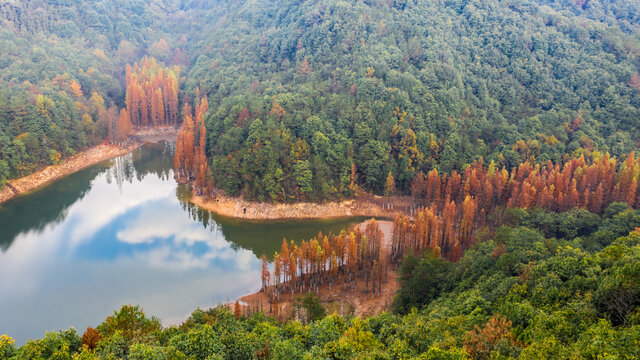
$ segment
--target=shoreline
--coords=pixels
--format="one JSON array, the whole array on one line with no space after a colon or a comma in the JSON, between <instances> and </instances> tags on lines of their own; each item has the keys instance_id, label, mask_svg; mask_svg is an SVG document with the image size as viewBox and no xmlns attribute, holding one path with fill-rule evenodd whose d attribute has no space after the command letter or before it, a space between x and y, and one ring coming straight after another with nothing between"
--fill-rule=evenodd
<instances>
[{"instance_id":1,"label":"shoreline","mask_svg":"<svg viewBox=\"0 0 640 360\"><path fill-rule=\"evenodd\" d=\"M242 220L262 221L267 220L291 220L332 219L356 217L363 217L381 219L391 219L397 214L402 214L401 208L405 205L406 200L398 197L387 198L375 196L373 201L360 197L339 202L319 203L304 202L289 204L278 204L263 202L248 201L241 197L230 197L218 190L214 197L209 198L201 195L192 194L190 201L192 204L221 216ZM392 204L392 208L384 208L386 203Z\"/></svg>"},{"instance_id":2,"label":"shoreline","mask_svg":"<svg viewBox=\"0 0 640 360\"><path fill-rule=\"evenodd\" d=\"M50 165L33 173L20 178L7 180L4 188L0 190L0 205L20 195L33 191L59 179L72 174L88 167L129 153L141 146L146 142L155 143L161 141L175 141L177 134L177 128L170 126L164 127L152 128L148 127L136 129L130 136L131 143L125 146L116 145L111 143L107 144L96 145L80 152L75 155L68 158L64 159L62 163L55 165Z\"/></svg>"},{"instance_id":3,"label":"shoreline","mask_svg":"<svg viewBox=\"0 0 640 360\"><path fill-rule=\"evenodd\" d=\"M332 286L325 284L320 286L315 293L329 314L336 313L341 316L352 315L359 317L376 315L388 310L399 287L397 270L392 267L388 270L387 279L382 285L381 295L372 297L366 290L366 285L362 279L357 281L355 289L350 287L346 288L339 280ZM306 294L308 291L289 293L288 291L282 293L279 300L273 303L265 291L259 289L238 297L237 299L243 313L258 310L282 320L289 319L293 314L294 303L297 296ZM393 233L393 222L387 220L377 221L383 234L382 245L386 250L390 252ZM372 220L366 220L353 226L365 232L367 224ZM234 301L226 304L233 312ZM268 287L273 290L274 284Z\"/></svg>"},{"instance_id":4,"label":"shoreline","mask_svg":"<svg viewBox=\"0 0 640 360\"><path fill-rule=\"evenodd\" d=\"M62 163L55 165L50 165L33 173L20 178L7 180L4 188L0 192L0 205L16 197L35 190L51 183L59 179L101 162L125 155L142 145L140 142L135 142L127 146L121 146L113 144L101 145L96 145L78 153L66 159Z\"/></svg>"},{"instance_id":5,"label":"shoreline","mask_svg":"<svg viewBox=\"0 0 640 360\"><path fill-rule=\"evenodd\" d=\"M143 143L148 142L153 143L157 143L161 141L176 141L177 137L178 129L172 126L162 126L160 127L144 127L133 131L133 133L128 137L135 142Z\"/></svg>"}]
</instances>

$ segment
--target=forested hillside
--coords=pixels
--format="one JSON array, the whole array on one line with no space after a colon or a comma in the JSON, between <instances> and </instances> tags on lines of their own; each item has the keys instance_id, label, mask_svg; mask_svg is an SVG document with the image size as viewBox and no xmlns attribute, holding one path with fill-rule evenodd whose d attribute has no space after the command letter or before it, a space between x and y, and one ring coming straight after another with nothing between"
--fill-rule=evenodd
<instances>
[{"instance_id":1,"label":"forested hillside","mask_svg":"<svg viewBox=\"0 0 640 360\"><path fill-rule=\"evenodd\" d=\"M108 134L108 127L116 123L119 110L125 106L125 66L138 61L144 54L149 54L166 63L184 66L189 62L185 47L189 28L193 22L188 12L180 10L183 5L177 1L69 1L26 0L22 1L5 1L0 4L0 135L0 183L9 178L26 175L38 167L51 164L105 138Z\"/></svg>"},{"instance_id":2,"label":"forested hillside","mask_svg":"<svg viewBox=\"0 0 640 360\"><path fill-rule=\"evenodd\" d=\"M390 177L399 193L409 193L411 181L421 172L461 170L479 156L509 170L521 162L560 162L583 153L589 158L594 150L621 157L637 147L640 98L638 5L630 1L326 1L142 1L98 0L85 1L4 1L0 6L2 56L0 60L0 178L20 176L103 139L125 104L125 67L149 55L165 66L180 68L179 110L195 96L196 89L209 98L210 110L206 115L207 153L215 185L233 195L243 194L250 199L281 202L338 199L352 195L358 188L382 194Z\"/></svg>"},{"instance_id":3,"label":"forested hillside","mask_svg":"<svg viewBox=\"0 0 640 360\"><path fill-rule=\"evenodd\" d=\"M390 172L399 191L407 194L412 179L419 171L460 169L481 156L509 169L522 161L562 161L565 154L589 154L596 149L621 157L637 146L640 78L637 74L640 45L636 18L639 6L630 2L512 1L332 1L310 2L277 1L269 2L249 2L214 24L202 42L192 45L195 63L188 73L185 90L192 93L196 87L210 96L211 113L207 120L213 174L217 185L232 194L242 193L257 200L336 199L353 193L352 180L365 189L381 194Z\"/></svg>"}]
</instances>

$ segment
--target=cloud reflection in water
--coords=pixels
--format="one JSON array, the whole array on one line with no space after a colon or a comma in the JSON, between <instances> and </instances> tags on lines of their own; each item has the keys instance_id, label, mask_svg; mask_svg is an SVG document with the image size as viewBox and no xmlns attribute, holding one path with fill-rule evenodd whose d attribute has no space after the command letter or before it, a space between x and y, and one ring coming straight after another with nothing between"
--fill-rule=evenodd
<instances>
[{"instance_id":1,"label":"cloud reflection in water","mask_svg":"<svg viewBox=\"0 0 640 360\"><path fill-rule=\"evenodd\" d=\"M142 305L146 312L174 322L179 321L197 307L208 307L229 297L234 297L258 286L258 261L251 251L241 249L235 251L217 226L207 228L190 218L176 198L176 184L170 176L160 176L151 172L142 176L131 172L132 159L129 155L108 171L100 172L91 182L91 189L65 210L60 221L50 223L43 227L19 233L4 252L0 250L0 333L9 333L21 344L29 338L44 336L43 330L54 330L76 325L81 333L86 326L98 324L114 310L127 303ZM120 171L118 167L127 169L129 176L114 179L113 171Z\"/></svg>"},{"instance_id":2,"label":"cloud reflection in water","mask_svg":"<svg viewBox=\"0 0 640 360\"><path fill-rule=\"evenodd\" d=\"M258 256L279 250L283 237L297 240L314 236L321 230L325 233L338 231L356 220L337 220L329 222L300 222L250 223L216 217L180 202L188 193L185 188L177 185L172 176L171 145L146 145L128 156L117 159L110 164L91 167L52 184L38 191L6 204L0 210L0 332L10 334L20 345L30 338L42 338L45 330L65 329L73 325L82 333L87 326L95 326L124 304L140 304L148 314L159 316L165 324L180 322L197 307L208 307L259 288L260 282Z\"/></svg>"}]
</instances>

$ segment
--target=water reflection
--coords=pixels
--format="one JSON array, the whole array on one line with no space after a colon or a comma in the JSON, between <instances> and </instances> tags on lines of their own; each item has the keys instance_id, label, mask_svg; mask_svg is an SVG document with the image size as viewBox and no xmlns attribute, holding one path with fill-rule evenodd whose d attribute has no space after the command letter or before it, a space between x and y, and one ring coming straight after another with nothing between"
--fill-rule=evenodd
<instances>
[{"instance_id":1,"label":"water reflection","mask_svg":"<svg viewBox=\"0 0 640 360\"><path fill-rule=\"evenodd\" d=\"M295 239L307 238L319 232L337 231L354 220L254 224L216 217L186 202L190 190L175 183L171 169L173 145L166 143L146 146L128 155L70 176L30 195L18 198L0 208L0 333L10 334L21 344L29 338L42 337L45 331L74 326L80 330L100 322L112 311L127 303L141 304L148 313L160 316L165 324L181 320L196 307L207 307L259 288L258 255L270 254L279 248L283 236Z\"/></svg>"},{"instance_id":2,"label":"water reflection","mask_svg":"<svg viewBox=\"0 0 640 360\"><path fill-rule=\"evenodd\" d=\"M48 201L41 201L41 196L26 196L15 199L4 205L0 205L0 250L6 250L19 233L26 229L37 231L42 231L46 225L63 221L66 216L66 209L72 204L83 197L91 187L90 180L103 170L98 166L82 171L74 176L39 191L39 195L45 195Z\"/></svg>"}]
</instances>

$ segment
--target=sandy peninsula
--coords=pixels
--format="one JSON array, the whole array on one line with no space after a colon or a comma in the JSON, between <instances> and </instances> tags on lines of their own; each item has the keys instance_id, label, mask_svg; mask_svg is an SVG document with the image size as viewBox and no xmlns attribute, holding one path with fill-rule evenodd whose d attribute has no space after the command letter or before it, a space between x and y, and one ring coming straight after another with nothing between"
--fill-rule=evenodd
<instances>
[{"instance_id":1,"label":"sandy peninsula","mask_svg":"<svg viewBox=\"0 0 640 360\"><path fill-rule=\"evenodd\" d=\"M193 195L191 201L195 205L219 215L240 219L253 220L313 219L328 219L333 218L356 217L393 218L396 214L400 214L407 205L407 199L400 197L385 198L381 197L356 198L339 202L317 203L304 202L289 204L279 204L248 201L240 197L231 197L226 195L221 191L217 191L215 196L208 197Z\"/></svg>"},{"instance_id":2,"label":"sandy peninsula","mask_svg":"<svg viewBox=\"0 0 640 360\"><path fill-rule=\"evenodd\" d=\"M31 174L20 178L7 180L6 185L0 192L0 204L5 202L21 194L29 192L83 169L101 162L121 156L126 155L146 142L154 142L175 140L177 131L174 127L161 127L157 128L142 128L135 131L126 145L122 146L114 144L103 144L94 146L82 151L71 157L64 159L62 163L55 165L50 165Z\"/></svg>"},{"instance_id":3,"label":"sandy peninsula","mask_svg":"<svg viewBox=\"0 0 640 360\"><path fill-rule=\"evenodd\" d=\"M100 145L94 146L71 157L66 159L60 164L48 166L27 176L16 179L11 179L6 182L6 186L0 191L0 203L5 202L19 195L36 189L61 178L103 161L118 157L127 154L141 144L137 142L127 146L121 146L112 144Z\"/></svg>"}]
</instances>

